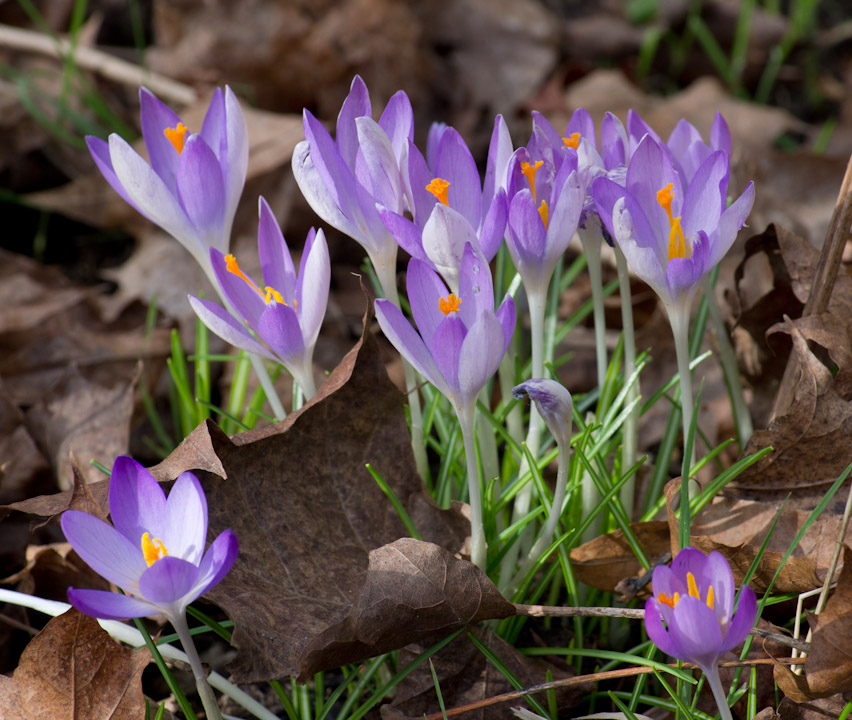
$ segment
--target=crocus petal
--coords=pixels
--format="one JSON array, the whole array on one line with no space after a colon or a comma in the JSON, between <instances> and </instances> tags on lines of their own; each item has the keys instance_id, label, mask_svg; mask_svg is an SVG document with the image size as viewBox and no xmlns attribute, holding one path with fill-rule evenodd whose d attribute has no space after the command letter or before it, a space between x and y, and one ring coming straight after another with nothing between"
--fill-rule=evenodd
<instances>
[{"instance_id":1,"label":"crocus petal","mask_svg":"<svg viewBox=\"0 0 852 720\"><path fill-rule=\"evenodd\" d=\"M645 235L639 228L648 224L637 202L628 194L616 201L612 216L612 237L622 251L632 271L655 290L664 300L670 297L663 263L660 259L660 246L643 246L643 241L654 240L653 234Z\"/></svg>"},{"instance_id":2,"label":"crocus petal","mask_svg":"<svg viewBox=\"0 0 852 720\"><path fill-rule=\"evenodd\" d=\"M109 524L88 513L69 510L62 514L61 523L63 532L77 553L90 568L110 582L130 592L134 592L139 578L146 566L140 543L135 544Z\"/></svg>"},{"instance_id":3,"label":"crocus petal","mask_svg":"<svg viewBox=\"0 0 852 720\"><path fill-rule=\"evenodd\" d=\"M159 606L167 606L178 601L190 592L195 585L199 574L198 566L181 558L169 555L156 561L143 572L139 580L139 592L142 597L150 602Z\"/></svg>"},{"instance_id":4,"label":"crocus petal","mask_svg":"<svg viewBox=\"0 0 852 720\"><path fill-rule=\"evenodd\" d=\"M162 535L166 527L165 522L166 496L158 481L139 463L129 456L118 456L113 465L109 487L109 503L112 520L116 530L124 536L135 548L139 548L143 533L149 532L153 538Z\"/></svg>"},{"instance_id":5,"label":"crocus petal","mask_svg":"<svg viewBox=\"0 0 852 720\"><path fill-rule=\"evenodd\" d=\"M740 591L738 607L729 626L719 653L728 652L745 640L754 624L757 614L757 603L755 594L751 587L743 586Z\"/></svg>"},{"instance_id":6,"label":"crocus petal","mask_svg":"<svg viewBox=\"0 0 852 720\"><path fill-rule=\"evenodd\" d=\"M546 251L543 259L550 268L549 272L545 269L549 277L558 259L566 250L577 229L586 196L586 192L579 182L579 175L575 172L571 172L562 187L558 196L554 200L550 209L550 218L547 226L546 237Z\"/></svg>"},{"instance_id":7,"label":"crocus petal","mask_svg":"<svg viewBox=\"0 0 852 720\"><path fill-rule=\"evenodd\" d=\"M294 150L291 164L294 176L302 194L316 214L323 220L336 229L351 237L356 238L361 236L361 232L354 222L348 218L340 206L336 192L329 190L322 175L317 171L312 158L310 142L306 140L298 143Z\"/></svg>"},{"instance_id":8,"label":"crocus petal","mask_svg":"<svg viewBox=\"0 0 852 720\"><path fill-rule=\"evenodd\" d=\"M440 309L439 300L447 295L449 291L443 281L426 263L413 259L409 262L406 278L406 288L412 314L418 330L425 343L430 347L435 332L446 316ZM464 313L463 302L460 306L460 315Z\"/></svg>"},{"instance_id":9,"label":"crocus petal","mask_svg":"<svg viewBox=\"0 0 852 720\"><path fill-rule=\"evenodd\" d=\"M350 87L350 91L343 103L337 119L336 130L336 142L341 156L348 167L354 169L356 157L359 149L357 133L355 122L358 117L371 116L371 104L368 90L362 78L356 75L353 79Z\"/></svg>"},{"instance_id":10,"label":"crocus petal","mask_svg":"<svg viewBox=\"0 0 852 720\"><path fill-rule=\"evenodd\" d=\"M703 575L707 564L707 556L701 551L696 548L690 546L683 549L676 555L671 565L671 571L676 577L685 579L688 573L692 573L696 577Z\"/></svg>"},{"instance_id":11,"label":"crocus petal","mask_svg":"<svg viewBox=\"0 0 852 720\"><path fill-rule=\"evenodd\" d=\"M720 198L725 196L721 192L721 183L727 178L729 162L725 152L719 151L709 156L697 170L687 190L683 205L682 227L687 237L695 235L699 230L703 230L709 234L718 225L722 210Z\"/></svg>"},{"instance_id":12,"label":"crocus petal","mask_svg":"<svg viewBox=\"0 0 852 720\"><path fill-rule=\"evenodd\" d=\"M507 293L504 297L503 301L496 311L495 315L502 328L504 341L503 344L503 355L504 355L511 341L516 325L516 309L513 298Z\"/></svg>"},{"instance_id":13,"label":"crocus petal","mask_svg":"<svg viewBox=\"0 0 852 720\"><path fill-rule=\"evenodd\" d=\"M147 88L142 87L139 92L141 125L146 147L151 165L172 193L176 192L176 178L178 162L180 155L165 134L166 128L175 129L181 120L168 106L163 103Z\"/></svg>"},{"instance_id":14,"label":"crocus petal","mask_svg":"<svg viewBox=\"0 0 852 720\"><path fill-rule=\"evenodd\" d=\"M269 286L275 289L288 301L295 297L296 273L287 244L276 219L270 207L263 197L259 197L258 252L265 286Z\"/></svg>"},{"instance_id":15,"label":"crocus petal","mask_svg":"<svg viewBox=\"0 0 852 720\"><path fill-rule=\"evenodd\" d=\"M234 216L244 187L247 174L249 154L249 142L247 124L240 103L231 89L226 86L225 91L225 134L227 149L227 154L219 150L219 159L224 171L227 206L224 214L225 220L225 231L229 237Z\"/></svg>"},{"instance_id":16,"label":"crocus petal","mask_svg":"<svg viewBox=\"0 0 852 720\"><path fill-rule=\"evenodd\" d=\"M566 137L578 131L582 138L588 139L594 147L597 144L594 123L588 111L583 108L578 108L572 115L567 126Z\"/></svg>"},{"instance_id":17,"label":"crocus petal","mask_svg":"<svg viewBox=\"0 0 852 720\"><path fill-rule=\"evenodd\" d=\"M710 268L715 267L729 250L752 208L754 201L754 183L750 181L742 195L723 212L719 222L717 236L707 261Z\"/></svg>"},{"instance_id":18,"label":"crocus petal","mask_svg":"<svg viewBox=\"0 0 852 720\"><path fill-rule=\"evenodd\" d=\"M606 170L610 171L617 167L627 164L629 145L626 131L620 120L610 112L607 112L603 119L601 129L600 151Z\"/></svg>"},{"instance_id":19,"label":"crocus petal","mask_svg":"<svg viewBox=\"0 0 852 720\"><path fill-rule=\"evenodd\" d=\"M226 160L228 150L226 129L225 131L226 117L225 97L220 87L216 88L203 121L200 135L215 154L222 160Z\"/></svg>"},{"instance_id":20,"label":"crocus petal","mask_svg":"<svg viewBox=\"0 0 852 720\"><path fill-rule=\"evenodd\" d=\"M679 647L675 645L667 629L663 624L659 604L656 599L652 598L646 600L644 621L646 630L648 635L651 640L664 654L679 658L683 656Z\"/></svg>"},{"instance_id":21,"label":"crocus petal","mask_svg":"<svg viewBox=\"0 0 852 720\"><path fill-rule=\"evenodd\" d=\"M631 146L631 155L645 135L650 135L657 143L662 143L662 139L634 110L630 109L627 116L627 130Z\"/></svg>"},{"instance_id":22,"label":"crocus petal","mask_svg":"<svg viewBox=\"0 0 852 720\"><path fill-rule=\"evenodd\" d=\"M196 565L201 561L206 540L208 516L206 497L197 477L192 472L184 472L178 478L171 489L166 502L166 513L163 533L160 538L170 556L182 558Z\"/></svg>"},{"instance_id":23,"label":"crocus petal","mask_svg":"<svg viewBox=\"0 0 852 720\"><path fill-rule=\"evenodd\" d=\"M546 378L538 378L529 380L514 387L511 393L515 399L520 399L526 393L537 407L538 411L551 433L561 446L567 449L571 436L573 404L570 392L560 383L554 380Z\"/></svg>"},{"instance_id":24,"label":"crocus petal","mask_svg":"<svg viewBox=\"0 0 852 720\"><path fill-rule=\"evenodd\" d=\"M403 156L407 151L409 141L414 141L413 111L410 100L405 92L400 90L391 97L380 117L379 124L384 131L391 143L399 167L402 167Z\"/></svg>"},{"instance_id":25,"label":"crocus petal","mask_svg":"<svg viewBox=\"0 0 852 720\"><path fill-rule=\"evenodd\" d=\"M698 283L707 269L706 260L709 253L709 246L710 242L703 230L693 242L693 253L691 258L673 258L666 264L666 280L670 296L674 298L681 297L686 301L690 301L697 289Z\"/></svg>"},{"instance_id":26,"label":"crocus petal","mask_svg":"<svg viewBox=\"0 0 852 720\"><path fill-rule=\"evenodd\" d=\"M710 147L714 150L723 150L730 158L732 151L732 147L730 131L728 126L723 116L717 111L711 128L710 139Z\"/></svg>"},{"instance_id":27,"label":"crocus petal","mask_svg":"<svg viewBox=\"0 0 852 720\"><path fill-rule=\"evenodd\" d=\"M714 612L702 600L688 596L680 598L674 609L673 618L669 626L669 633L673 643L682 653L680 659L693 662L703 668L708 668L715 664L721 654L722 634Z\"/></svg>"},{"instance_id":28,"label":"crocus petal","mask_svg":"<svg viewBox=\"0 0 852 720\"><path fill-rule=\"evenodd\" d=\"M495 121L490 142L483 186L482 201L482 214L485 218L499 189L507 189L507 171L510 159L513 153L513 146L508 127L502 115L497 115Z\"/></svg>"},{"instance_id":29,"label":"crocus petal","mask_svg":"<svg viewBox=\"0 0 852 720\"><path fill-rule=\"evenodd\" d=\"M296 308L302 330L305 346L310 348L315 345L326 312L330 286L330 258L324 233L321 228L313 237L309 237L302 255L295 297L298 304Z\"/></svg>"},{"instance_id":30,"label":"crocus petal","mask_svg":"<svg viewBox=\"0 0 852 720\"><path fill-rule=\"evenodd\" d=\"M273 352L283 360L286 365L299 366L303 364L306 349L298 317L293 308L273 301L267 307L258 321L257 331Z\"/></svg>"},{"instance_id":31,"label":"crocus petal","mask_svg":"<svg viewBox=\"0 0 852 720\"><path fill-rule=\"evenodd\" d=\"M403 212L403 187L397 159L390 141L381 126L369 117L358 117L355 122L357 130L357 137L362 155L371 179L370 187L374 200L384 206L399 212Z\"/></svg>"},{"instance_id":32,"label":"crocus petal","mask_svg":"<svg viewBox=\"0 0 852 720\"><path fill-rule=\"evenodd\" d=\"M478 241L473 228L464 216L450 207L436 203L423 229L422 236L423 250L435 269L442 275L454 291L458 289L458 277L464 246L468 243L478 247Z\"/></svg>"},{"instance_id":33,"label":"crocus petal","mask_svg":"<svg viewBox=\"0 0 852 720\"><path fill-rule=\"evenodd\" d=\"M426 152L426 159L428 166L434 169L437 165L438 150L440 145L441 139L444 133L448 128L447 124L443 122L433 122L430 127L427 137Z\"/></svg>"},{"instance_id":34,"label":"crocus petal","mask_svg":"<svg viewBox=\"0 0 852 720\"><path fill-rule=\"evenodd\" d=\"M377 299L375 303L376 317L383 332L390 342L405 359L443 394L448 397L451 392L433 359L431 353L419 335L397 307L387 300Z\"/></svg>"},{"instance_id":35,"label":"crocus petal","mask_svg":"<svg viewBox=\"0 0 852 720\"><path fill-rule=\"evenodd\" d=\"M112 188L117 192L122 199L143 215L144 214L130 197L118 178L115 173L110 156L109 144L105 141L99 138L92 136L86 136L86 142L92 157L96 165Z\"/></svg>"},{"instance_id":36,"label":"crocus petal","mask_svg":"<svg viewBox=\"0 0 852 720\"><path fill-rule=\"evenodd\" d=\"M239 547L237 539L233 532L229 529L224 531L215 539L206 552L200 565L195 587L193 588L191 598L185 601L190 602L203 595L210 589L220 582L224 576L228 573L236 560L239 552Z\"/></svg>"},{"instance_id":37,"label":"crocus petal","mask_svg":"<svg viewBox=\"0 0 852 720\"><path fill-rule=\"evenodd\" d=\"M446 381L452 394L450 398L455 400L457 395L464 397L464 393L459 383L459 366L463 343L467 334L467 330L461 318L455 313L449 313L438 327L432 339L431 348L432 355L439 370Z\"/></svg>"},{"instance_id":38,"label":"crocus petal","mask_svg":"<svg viewBox=\"0 0 852 720\"><path fill-rule=\"evenodd\" d=\"M529 190L522 190L513 197L509 211L507 244L513 261L524 281L526 287L540 289L543 273L539 265L545 253L547 233L543 222Z\"/></svg>"},{"instance_id":39,"label":"crocus petal","mask_svg":"<svg viewBox=\"0 0 852 720\"><path fill-rule=\"evenodd\" d=\"M458 384L461 406L473 402L480 391L497 370L505 354L504 331L501 322L489 311L483 311L465 335L458 366Z\"/></svg>"},{"instance_id":40,"label":"crocus petal","mask_svg":"<svg viewBox=\"0 0 852 720\"><path fill-rule=\"evenodd\" d=\"M152 168L118 135L114 134L109 137L110 156L115 175L134 205L143 214L170 234L190 251L203 268L208 264L206 249L202 245L192 224L175 196Z\"/></svg>"},{"instance_id":41,"label":"crocus petal","mask_svg":"<svg viewBox=\"0 0 852 720\"><path fill-rule=\"evenodd\" d=\"M247 329L233 318L229 313L216 303L198 298L190 295L189 300L191 307L209 330L230 344L277 362L277 358L273 355L249 333Z\"/></svg>"},{"instance_id":42,"label":"crocus petal","mask_svg":"<svg viewBox=\"0 0 852 720\"><path fill-rule=\"evenodd\" d=\"M177 181L178 195L186 213L190 220L197 229L201 239L207 247L214 247L223 252L227 252L230 238L225 234L224 215L226 200L224 181L219 163L215 155L200 135L192 135L186 142L178 164Z\"/></svg>"},{"instance_id":43,"label":"crocus petal","mask_svg":"<svg viewBox=\"0 0 852 720\"><path fill-rule=\"evenodd\" d=\"M81 612L92 617L114 620L120 620L141 617L153 616L162 612L158 607L144 600L134 597L106 591L86 589L79 589L71 587L68 591L68 598L70 603Z\"/></svg>"},{"instance_id":44,"label":"crocus petal","mask_svg":"<svg viewBox=\"0 0 852 720\"><path fill-rule=\"evenodd\" d=\"M703 581L706 586L712 585L714 592L714 607L717 617L726 623L730 621L733 613L734 597L735 593L734 580L730 565L726 558L720 552L714 551L709 554L704 571ZM702 587L702 598L706 593L706 587Z\"/></svg>"},{"instance_id":45,"label":"crocus petal","mask_svg":"<svg viewBox=\"0 0 852 720\"><path fill-rule=\"evenodd\" d=\"M422 246L422 230L415 223L399 214L383 207L378 207L377 210L383 223L399 246L412 257L429 264L431 263Z\"/></svg>"},{"instance_id":46,"label":"crocus petal","mask_svg":"<svg viewBox=\"0 0 852 720\"><path fill-rule=\"evenodd\" d=\"M436 197L425 189L435 177L427 164L426 160L416 146L410 142L408 146L405 163L403 164L405 180L407 191L413 204L411 208L414 222L422 229L431 213L432 208L437 202Z\"/></svg>"},{"instance_id":47,"label":"crocus petal","mask_svg":"<svg viewBox=\"0 0 852 720\"><path fill-rule=\"evenodd\" d=\"M676 217L680 217L680 209L684 200L680 179L675 172L668 156L661 145L647 135L640 143L630 160L626 178L626 189L638 202L650 224L654 235L660 243L668 244L670 225L666 212L657 200L657 192L672 183L674 196L671 206L672 214Z\"/></svg>"},{"instance_id":48,"label":"crocus petal","mask_svg":"<svg viewBox=\"0 0 852 720\"><path fill-rule=\"evenodd\" d=\"M459 315L467 327L471 327L482 311L493 313L494 303L493 287L490 267L481 254L476 251L473 245L467 244L464 249L460 270L460 278L459 295L461 302L459 309Z\"/></svg>"},{"instance_id":49,"label":"crocus petal","mask_svg":"<svg viewBox=\"0 0 852 720\"><path fill-rule=\"evenodd\" d=\"M442 135L434 168L436 176L448 181L450 185L447 192L449 205L467 219L472 228L479 228L481 215L481 180L475 161L467 145L459 133L453 128L447 128Z\"/></svg>"},{"instance_id":50,"label":"crocus petal","mask_svg":"<svg viewBox=\"0 0 852 720\"><path fill-rule=\"evenodd\" d=\"M508 203L505 191L501 186L498 190L486 212L479 235L479 248L485 258L490 262L495 256L504 238L508 217Z\"/></svg>"}]
</instances>

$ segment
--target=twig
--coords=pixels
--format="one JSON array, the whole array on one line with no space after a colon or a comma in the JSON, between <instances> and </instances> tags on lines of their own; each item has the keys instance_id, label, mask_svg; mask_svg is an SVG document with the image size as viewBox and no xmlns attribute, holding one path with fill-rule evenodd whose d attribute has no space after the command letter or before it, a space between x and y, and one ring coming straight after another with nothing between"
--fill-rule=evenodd
<instances>
[{"instance_id":1,"label":"twig","mask_svg":"<svg viewBox=\"0 0 852 720\"><path fill-rule=\"evenodd\" d=\"M429 715L424 715L424 720L440 720L444 717L453 717L494 705L518 699L533 694L553 689L576 686L591 682L596 682L653 673L656 668L647 666L639 666L572 677L532 686L527 688L498 695L472 703ZM802 659L786 658L775 659L769 658L759 658L761 659L745 660L718 663L720 668L736 667L744 667L779 664L791 664ZM696 665L689 663L684 663L679 667L684 670L698 669ZM667 667L678 668L678 664L671 664Z\"/></svg>"},{"instance_id":2,"label":"twig","mask_svg":"<svg viewBox=\"0 0 852 720\"><path fill-rule=\"evenodd\" d=\"M814 274L808 299L802 312L802 317L821 314L827 309L852 221L852 155L847 166L826 236ZM773 408L772 420L787 411L793 399L795 388L795 380L799 371L797 355L794 351L789 357Z\"/></svg>"},{"instance_id":3,"label":"twig","mask_svg":"<svg viewBox=\"0 0 852 720\"><path fill-rule=\"evenodd\" d=\"M569 607L515 604L516 614L520 616L539 617L616 617L630 619L644 619L645 609L616 608L612 607ZM797 649L804 652L810 652L810 644L789 637L785 635L760 628L752 628L751 635L771 640L780 645Z\"/></svg>"},{"instance_id":4,"label":"twig","mask_svg":"<svg viewBox=\"0 0 852 720\"><path fill-rule=\"evenodd\" d=\"M198 95L193 88L162 75L145 70L137 65L113 56L95 48L79 47L72 48L68 39L55 39L38 32L0 24L0 47L62 59L73 52L74 63L81 68L121 84L133 86L145 85L161 99L169 104L188 105L196 101Z\"/></svg>"}]
</instances>

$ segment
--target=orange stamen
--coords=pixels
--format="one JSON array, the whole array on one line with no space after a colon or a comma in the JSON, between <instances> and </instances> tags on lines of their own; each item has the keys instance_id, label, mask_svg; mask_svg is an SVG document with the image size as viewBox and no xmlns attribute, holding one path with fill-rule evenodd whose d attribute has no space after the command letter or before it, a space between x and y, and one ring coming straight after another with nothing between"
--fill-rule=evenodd
<instances>
[{"instance_id":1,"label":"orange stamen","mask_svg":"<svg viewBox=\"0 0 852 720\"><path fill-rule=\"evenodd\" d=\"M544 224L545 229L547 229L549 216L549 211L548 206L545 200L542 200L538 208L538 212Z\"/></svg>"},{"instance_id":2,"label":"orange stamen","mask_svg":"<svg viewBox=\"0 0 852 720\"><path fill-rule=\"evenodd\" d=\"M448 188L450 184L448 181L437 177L432 180L430 184L426 186L426 190L435 196L438 201L445 205L448 205Z\"/></svg>"},{"instance_id":3,"label":"orange stamen","mask_svg":"<svg viewBox=\"0 0 852 720\"><path fill-rule=\"evenodd\" d=\"M173 128L168 127L163 130L166 137L173 146L179 155L181 154L184 146L187 127L182 122L178 122L177 126Z\"/></svg>"},{"instance_id":4,"label":"orange stamen","mask_svg":"<svg viewBox=\"0 0 852 720\"><path fill-rule=\"evenodd\" d=\"M141 539L141 545L144 557L146 562L149 567L157 561L168 555L168 553L162 541L158 539L151 540L149 533L145 532Z\"/></svg>"},{"instance_id":5,"label":"orange stamen","mask_svg":"<svg viewBox=\"0 0 852 720\"><path fill-rule=\"evenodd\" d=\"M713 610L714 604L714 590L711 584L708 589L707 597L706 602L709 608Z\"/></svg>"},{"instance_id":6,"label":"orange stamen","mask_svg":"<svg viewBox=\"0 0 852 720\"><path fill-rule=\"evenodd\" d=\"M250 278L243 273L238 264L234 255L232 254L225 255L226 265L226 270L242 279L249 285L262 297L266 300L266 296Z\"/></svg>"},{"instance_id":7,"label":"orange stamen","mask_svg":"<svg viewBox=\"0 0 852 720\"><path fill-rule=\"evenodd\" d=\"M276 290L270 286L266 286L265 289L266 292L265 297L265 302L268 304L273 300L278 303L285 305L287 305L280 293Z\"/></svg>"},{"instance_id":8,"label":"orange stamen","mask_svg":"<svg viewBox=\"0 0 852 720\"><path fill-rule=\"evenodd\" d=\"M689 596L700 599L700 595L694 575L690 571L687 574L687 580L688 592Z\"/></svg>"},{"instance_id":9,"label":"orange stamen","mask_svg":"<svg viewBox=\"0 0 852 720\"><path fill-rule=\"evenodd\" d=\"M526 162L521 162L521 173L527 178L534 202L536 198L535 187L535 177L538 170L543 165L543 161L539 160L533 164Z\"/></svg>"},{"instance_id":10,"label":"orange stamen","mask_svg":"<svg viewBox=\"0 0 852 720\"><path fill-rule=\"evenodd\" d=\"M674 197L673 186L672 182L657 192L657 200L666 212L670 223L670 233L668 249L668 261L677 258L692 258L692 249L691 245L687 240L683 231L680 217L673 217L671 206Z\"/></svg>"},{"instance_id":11,"label":"orange stamen","mask_svg":"<svg viewBox=\"0 0 852 720\"><path fill-rule=\"evenodd\" d=\"M562 138L563 143L567 148L577 149L582 135L578 132L574 132L570 136Z\"/></svg>"},{"instance_id":12,"label":"orange stamen","mask_svg":"<svg viewBox=\"0 0 852 720\"><path fill-rule=\"evenodd\" d=\"M447 296L439 299L439 309L443 314L448 315L452 312L458 312L461 301L459 297L454 294L451 294Z\"/></svg>"}]
</instances>

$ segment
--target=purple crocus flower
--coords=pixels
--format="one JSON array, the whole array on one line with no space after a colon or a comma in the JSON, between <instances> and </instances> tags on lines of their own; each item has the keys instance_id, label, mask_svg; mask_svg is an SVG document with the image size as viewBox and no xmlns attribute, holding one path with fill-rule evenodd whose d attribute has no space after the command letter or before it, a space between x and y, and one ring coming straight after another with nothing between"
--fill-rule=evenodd
<instances>
[{"instance_id":1,"label":"purple crocus flower","mask_svg":"<svg viewBox=\"0 0 852 720\"><path fill-rule=\"evenodd\" d=\"M182 622L186 606L215 586L230 570L238 554L238 541L231 530L224 530L205 552L208 518L206 497L195 474L186 471L177 478L167 499L156 478L131 457L121 456L116 459L110 480L109 505L113 526L86 512L67 510L61 518L62 529L73 548L92 569L124 591L125 595L99 590L68 588L69 601L79 610L96 618L122 619L164 614L173 622Z\"/></svg>"},{"instance_id":2,"label":"purple crocus flower","mask_svg":"<svg viewBox=\"0 0 852 720\"><path fill-rule=\"evenodd\" d=\"M413 138L413 113L409 99L403 91L397 92L389 101L378 122L371 119L371 105L368 90L362 79L356 75L338 116L335 141L319 121L307 109L302 116L306 139L298 144L294 150L292 164L294 175L303 195L317 214L327 223L356 240L366 251L379 277L386 297L397 298L395 282L397 244L380 219L376 204L400 214L411 207L400 166Z\"/></svg>"},{"instance_id":3,"label":"purple crocus flower","mask_svg":"<svg viewBox=\"0 0 852 720\"><path fill-rule=\"evenodd\" d=\"M516 320L514 301L507 295L495 313L493 289L489 268L469 243L465 248L461 267L459 294L452 293L441 278L427 265L413 257L409 264L407 274L408 298L417 329L412 326L399 309L387 300L377 300L375 304L379 325L394 347L430 382L449 399L457 411L472 415L477 395L498 368L513 334Z\"/></svg>"},{"instance_id":4,"label":"purple crocus flower","mask_svg":"<svg viewBox=\"0 0 852 720\"><path fill-rule=\"evenodd\" d=\"M86 140L93 159L105 178L119 195L139 212L178 240L209 274L209 248L227 253L233 220L246 178L249 144L244 116L234 93L228 87L215 91L199 134L191 133L175 113L145 88L140 88L141 122L143 135L150 160L150 165L120 136L112 133L107 141L89 135Z\"/></svg>"},{"instance_id":5,"label":"purple crocus flower","mask_svg":"<svg viewBox=\"0 0 852 720\"><path fill-rule=\"evenodd\" d=\"M328 250L323 231L311 229L306 239L297 276L286 242L271 210L262 196L259 203L258 249L264 281L261 288L242 271L233 255L224 255L216 249L211 249L211 261L216 280L224 296L245 324L241 324L231 313L216 303L189 296L192 308L209 329L232 345L283 364L298 383L307 399L315 394L312 366L312 356L326 309L330 284L330 264ZM251 331L266 345L258 341Z\"/></svg>"},{"instance_id":6,"label":"purple crocus flower","mask_svg":"<svg viewBox=\"0 0 852 720\"><path fill-rule=\"evenodd\" d=\"M669 155L650 135L645 135L628 164L625 187L606 177L594 180L593 193L601 220L624 254L632 270L657 292L668 311L688 309L701 278L710 272L731 247L753 204L755 186L750 182L740 197L724 210L727 193L729 162L727 153L722 150L711 153L701 164L685 189Z\"/></svg>"},{"instance_id":7,"label":"purple crocus flower","mask_svg":"<svg viewBox=\"0 0 852 720\"><path fill-rule=\"evenodd\" d=\"M750 632L757 616L757 605L754 591L745 585L740 590L738 608L734 610L735 591L733 575L729 563L721 553L714 551L707 555L692 546L678 552L670 567L662 565L654 569L652 581L653 597L646 602L644 623L649 637L662 652L684 661L695 663L703 670L712 689L723 718L730 718L730 713L718 673L718 663L721 657L742 642Z\"/></svg>"},{"instance_id":8,"label":"purple crocus flower","mask_svg":"<svg viewBox=\"0 0 852 720\"><path fill-rule=\"evenodd\" d=\"M401 212L378 206L382 221L401 248L441 274L454 292L458 291L459 271L465 246L470 243L488 263L493 259L502 241L507 221L506 191L492 182L483 194L479 173L473 156L460 134L455 129L436 123L429 132L426 159L413 143L409 143L404 174L407 194L412 200L412 220L407 219ZM497 162L505 147L505 138L495 127L494 146L489 154ZM497 178L497 167L490 177Z\"/></svg>"}]
</instances>

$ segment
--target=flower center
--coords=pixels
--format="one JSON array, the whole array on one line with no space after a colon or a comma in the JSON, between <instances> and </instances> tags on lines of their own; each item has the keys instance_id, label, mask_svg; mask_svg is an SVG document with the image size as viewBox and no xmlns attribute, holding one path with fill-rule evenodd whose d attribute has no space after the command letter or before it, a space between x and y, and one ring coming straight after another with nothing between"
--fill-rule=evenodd
<instances>
[{"instance_id":1,"label":"flower center","mask_svg":"<svg viewBox=\"0 0 852 720\"><path fill-rule=\"evenodd\" d=\"M529 184L532 196L534 201L536 200L535 183L535 177L539 169L543 165L543 161L539 160L533 164L526 162L521 162L521 172L526 178Z\"/></svg>"},{"instance_id":2,"label":"flower center","mask_svg":"<svg viewBox=\"0 0 852 720\"><path fill-rule=\"evenodd\" d=\"M142 537L141 542L142 551L146 562L149 567L159 560L168 555L168 553L162 541L156 538L152 540L148 532L145 532Z\"/></svg>"},{"instance_id":3,"label":"flower center","mask_svg":"<svg viewBox=\"0 0 852 720\"><path fill-rule=\"evenodd\" d=\"M657 192L657 201L663 207L667 214L670 225L670 231L668 251L668 261L677 258L692 258L692 246L686 238L681 227L681 217L673 217L671 207L674 195L673 190L673 182L669 184Z\"/></svg>"},{"instance_id":4,"label":"flower center","mask_svg":"<svg viewBox=\"0 0 852 720\"><path fill-rule=\"evenodd\" d=\"M448 206L448 188L451 184L447 181L436 177L426 186L426 190L435 196L436 199L443 204Z\"/></svg>"},{"instance_id":5,"label":"flower center","mask_svg":"<svg viewBox=\"0 0 852 720\"><path fill-rule=\"evenodd\" d=\"M449 313L458 311L461 301L459 297L454 294L449 295L439 299L439 310L445 315L449 315Z\"/></svg>"},{"instance_id":6,"label":"flower center","mask_svg":"<svg viewBox=\"0 0 852 720\"><path fill-rule=\"evenodd\" d=\"M240 268L233 253L225 256L227 271L241 278L261 296L267 305L273 301L286 305L287 304L279 292L270 286L266 286L263 292L248 276L246 276Z\"/></svg>"},{"instance_id":7,"label":"flower center","mask_svg":"<svg viewBox=\"0 0 852 720\"><path fill-rule=\"evenodd\" d=\"M680 593L676 592L671 596L664 593L659 593L656 598L658 602L664 604L673 609L674 609L680 599ZM700 600L702 599L694 576L691 572L687 572L687 581L688 595ZM705 602L711 610L714 606L714 589L711 584L708 588Z\"/></svg>"},{"instance_id":8,"label":"flower center","mask_svg":"<svg viewBox=\"0 0 852 720\"><path fill-rule=\"evenodd\" d=\"M173 146L179 155L181 154L184 146L187 127L182 122L178 122L177 126L173 128L168 127L163 130L166 137Z\"/></svg>"},{"instance_id":9,"label":"flower center","mask_svg":"<svg viewBox=\"0 0 852 720\"><path fill-rule=\"evenodd\" d=\"M571 148L577 150L582 135L578 132L574 132L570 136L561 138L565 147Z\"/></svg>"}]
</instances>

